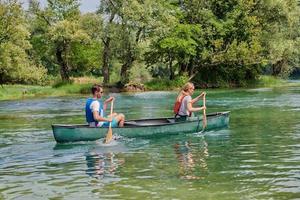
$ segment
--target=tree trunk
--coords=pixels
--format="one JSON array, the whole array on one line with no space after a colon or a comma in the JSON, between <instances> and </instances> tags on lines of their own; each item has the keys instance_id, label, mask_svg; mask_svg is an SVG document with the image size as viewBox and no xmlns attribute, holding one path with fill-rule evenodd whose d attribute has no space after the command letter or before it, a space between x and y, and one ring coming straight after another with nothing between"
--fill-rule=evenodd
<instances>
[{"instance_id":1,"label":"tree trunk","mask_svg":"<svg viewBox=\"0 0 300 200\"><path fill-rule=\"evenodd\" d=\"M109 23L108 21L106 33L107 34L105 38L103 39L104 47L102 59L103 59L102 73L103 77L103 84L105 85L109 83L110 79L110 72L109 68L110 54L111 47L110 46L111 39L110 34L110 26L113 21L114 17L115 17L115 13L112 13L110 16Z\"/></svg>"},{"instance_id":2,"label":"tree trunk","mask_svg":"<svg viewBox=\"0 0 300 200\"><path fill-rule=\"evenodd\" d=\"M128 52L126 62L122 65L121 70L121 74L120 72L121 78L121 84L124 85L129 82L129 71L135 59L134 59L132 54L129 50Z\"/></svg>"},{"instance_id":3,"label":"tree trunk","mask_svg":"<svg viewBox=\"0 0 300 200\"><path fill-rule=\"evenodd\" d=\"M173 68L173 64L172 66L173 60L172 58L169 54L169 66L170 78L169 76L170 80L174 80L175 78L174 69Z\"/></svg>"},{"instance_id":4,"label":"tree trunk","mask_svg":"<svg viewBox=\"0 0 300 200\"><path fill-rule=\"evenodd\" d=\"M283 67L285 63L285 60L283 59L276 62L276 63L272 65L272 74L273 76L277 76L281 74L283 70Z\"/></svg>"},{"instance_id":5,"label":"tree trunk","mask_svg":"<svg viewBox=\"0 0 300 200\"><path fill-rule=\"evenodd\" d=\"M192 57L189 61L188 65L187 69L188 67L188 75L189 77L193 76L194 72L194 63Z\"/></svg>"},{"instance_id":6,"label":"tree trunk","mask_svg":"<svg viewBox=\"0 0 300 200\"><path fill-rule=\"evenodd\" d=\"M179 71L179 75L182 75L187 72L187 64L183 63L179 63L180 70Z\"/></svg>"},{"instance_id":7,"label":"tree trunk","mask_svg":"<svg viewBox=\"0 0 300 200\"><path fill-rule=\"evenodd\" d=\"M59 45L56 49L56 55L57 61L60 66L60 72L62 80L63 81L68 81L70 80L69 73L69 69L66 61L64 60L63 55L63 48L60 48Z\"/></svg>"},{"instance_id":8,"label":"tree trunk","mask_svg":"<svg viewBox=\"0 0 300 200\"><path fill-rule=\"evenodd\" d=\"M133 48L137 48L136 47L139 41L143 28L142 26L137 32L136 36L135 37L135 42L134 44L130 43L129 39L128 39L126 55L125 59L124 59L125 61L122 66L120 75L121 77L121 81L120 81L122 85L124 85L129 82L129 72L133 64L133 63L136 59L136 57L134 53L132 52L134 51ZM130 35L130 33L127 34Z\"/></svg>"},{"instance_id":9,"label":"tree trunk","mask_svg":"<svg viewBox=\"0 0 300 200\"><path fill-rule=\"evenodd\" d=\"M106 41L102 42L104 43L103 58L102 74L103 76L103 83L104 85L108 84L110 80L109 70L109 66L110 50L110 37L108 37L107 36Z\"/></svg>"}]
</instances>

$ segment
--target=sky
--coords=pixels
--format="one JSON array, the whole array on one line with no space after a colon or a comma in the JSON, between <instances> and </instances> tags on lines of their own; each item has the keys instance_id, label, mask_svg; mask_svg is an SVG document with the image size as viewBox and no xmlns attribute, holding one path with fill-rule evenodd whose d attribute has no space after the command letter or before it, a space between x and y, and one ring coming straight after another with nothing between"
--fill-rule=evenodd
<instances>
[{"instance_id":1,"label":"sky","mask_svg":"<svg viewBox=\"0 0 300 200\"><path fill-rule=\"evenodd\" d=\"M100 3L100 0L80 0L81 4L80 9L82 13L92 12L96 11ZM20 0L20 2L22 2L24 7L27 8L28 8L28 4L29 0ZM47 1L48 0L39 0L41 4L41 6L45 6Z\"/></svg>"}]
</instances>

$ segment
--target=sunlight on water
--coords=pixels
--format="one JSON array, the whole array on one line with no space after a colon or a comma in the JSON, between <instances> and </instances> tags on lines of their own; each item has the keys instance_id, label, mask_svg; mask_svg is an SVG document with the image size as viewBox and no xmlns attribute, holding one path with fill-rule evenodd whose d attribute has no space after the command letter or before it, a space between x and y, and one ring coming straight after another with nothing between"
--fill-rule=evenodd
<instances>
[{"instance_id":1,"label":"sunlight on water","mask_svg":"<svg viewBox=\"0 0 300 200\"><path fill-rule=\"evenodd\" d=\"M299 199L300 193L300 112L300 88L292 87L282 89L258 88L260 89L212 90L207 90L207 112L231 111L229 128L199 133L181 134L150 139L142 138L130 138L116 136L116 140L109 144L103 144L103 140L91 142L82 142L62 144L57 144L52 136L51 124L58 123L68 124L84 123L84 111L85 97L65 97L38 99L7 101L0 102L0 199L188 199ZM142 93L111 94L116 97L115 111L125 113L128 119L172 116L172 106L177 92L146 92Z\"/></svg>"}]
</instances>

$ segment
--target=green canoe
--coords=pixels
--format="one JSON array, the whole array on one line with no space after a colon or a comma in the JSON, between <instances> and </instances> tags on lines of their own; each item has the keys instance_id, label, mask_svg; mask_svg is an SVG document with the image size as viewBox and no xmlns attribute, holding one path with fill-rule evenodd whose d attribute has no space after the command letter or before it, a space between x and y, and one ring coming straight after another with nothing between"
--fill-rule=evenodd
<instances>
[{"instance_id":1,"label":"green canoe","mask_svg":"<svg viewBox=\"0 0 300 200\"><path fill-rule=\"evenodd\" d=\"M202 119L199 120L179 122L175 122L174 117L170 118L161 118L149 119L129 120L125 122L124 127L120 128L113 128L113 133L122 136L129 138L136 137L149 137L161 135L193 132L197 132L202 130ZM86 124L78 125L67 125L53 124L52 127L55 140L59 143L71 142L82 141L91 141L100 139L105 137L108 130L107 128L95 127L90 127ZM229 122L229 111L225 112L222 112L207 114L207 126L205 130L209 130L228 126Z\"/></svg>"}]
</instances>

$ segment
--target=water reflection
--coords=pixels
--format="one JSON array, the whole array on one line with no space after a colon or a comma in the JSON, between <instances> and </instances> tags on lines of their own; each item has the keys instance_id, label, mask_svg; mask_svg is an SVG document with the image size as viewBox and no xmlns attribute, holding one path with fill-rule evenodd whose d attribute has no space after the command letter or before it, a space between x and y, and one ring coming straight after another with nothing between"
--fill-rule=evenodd
<instances>
[{"instance_id":1,"label":"water reflection","mask_svg":"<svg viewBox=\"0 0 300 200\"><path fill-rule=\"evenodd\" d=\"M195 144L193 144L189 141L185 141L183 144L177 143L174 145L174 149L179 165L179 174L180 178L185 179L193 180L194 179L202 179L204 175L205 174L200 174L208 170L208 168L206 160L209 155L208 152L208 147L207 143L203 140L203 145L201 150L199 151L197 148L194 152L193 148L196 148Z\"/></svg>"},{"instance_id":2,"label":"water reflection","mask_svg":"<svg viewBox=\"0 0 300 200\"><path fill-rule=\"evenodd\" d=\"M118 143L118 145L114 146L106 147L100 143L94 143L82 142L84 143L66 144L56 144L53 150L55 150L55 157L64 158L61 160L71 159L75 156L83 158L84 162L80 162L86 166L83 169L81 165L82 172L83 171L90 177L99 179L112 178L118 177L116 173L119 166L125 164L125 159L120 157L122 153L126 152L126 149L122 143Z\"/></svg>"},{"instance_id":3,"label":"water reflection","mask_svg":"<svg viewBox=\"0 0 300 200\"><path fill-rule=\"evenodd\" d=\"M117 170L117 168L125 163L125 159L124 158L118 159L114 153L112 152L102 153L98 153L94 151L91 151L86 154L86 163L87 165L86 174L90 176L95 178L102 179L106 177L110 177L114 176Z\"/></svg>"}]
</instances>

